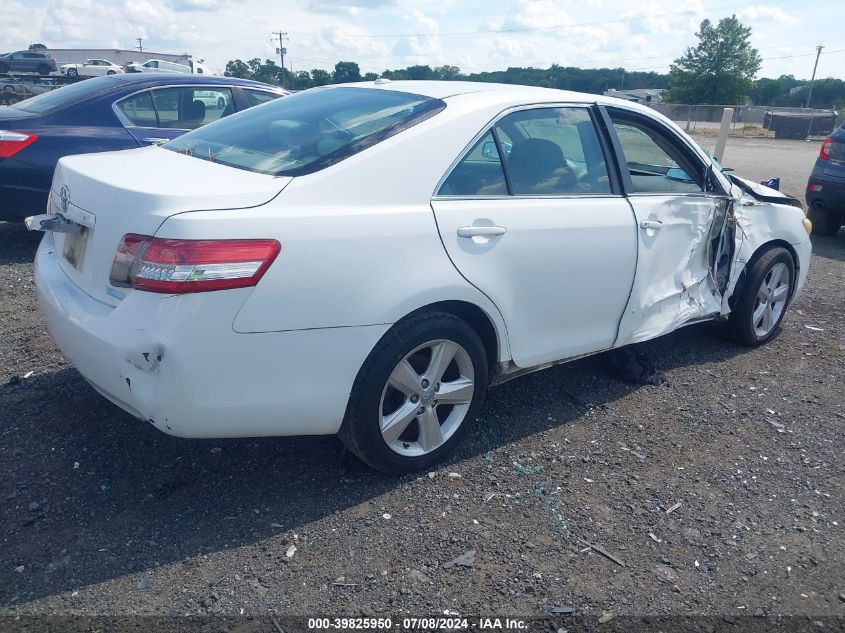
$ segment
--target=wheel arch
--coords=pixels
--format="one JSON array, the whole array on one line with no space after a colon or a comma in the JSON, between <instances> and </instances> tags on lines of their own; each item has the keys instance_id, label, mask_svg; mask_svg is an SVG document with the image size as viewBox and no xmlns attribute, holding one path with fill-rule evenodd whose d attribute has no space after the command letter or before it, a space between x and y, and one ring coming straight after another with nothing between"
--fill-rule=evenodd
<instances>
[{"instance_id":1,"label":"wheel arch","mask_svg":"<svg viewBox=\"0 0 845 633\"><path fill-rule=\"evenodd\" d=\"M465 321L478 334L481 339L487 354L488 368L492 377L502 352L507 350L506 335L497 328L494 318L476 304L463 300L441 300L418 308L403 317L400 321L425 312L443 312L451 314Z\"/></svg>"},{"instance_id":2,"label":"wheel arch","mask_svg":"<svg viewBox=\"0 0 845 633\"><path fill-rule=\"evenodd\" d=\"M729 300L729 305L733 311L735 299L740 296L744 288L747 272L762 255L773 248L777 247L781 247L788 251L793 261L794 271L794 281L798 279L801 267L801 263L794 246L782 239L773 239L757 246L748 261L745 263ZM793 283L790 289L790 303L795 291L795 283Z\"/></svg>"}]
</instances>

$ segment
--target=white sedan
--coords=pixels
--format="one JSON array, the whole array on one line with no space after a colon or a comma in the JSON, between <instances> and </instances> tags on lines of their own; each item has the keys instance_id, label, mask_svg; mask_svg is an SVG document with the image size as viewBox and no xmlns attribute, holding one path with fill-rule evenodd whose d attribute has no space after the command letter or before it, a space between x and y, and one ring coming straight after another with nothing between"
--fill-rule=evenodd
<instances>
[{"instance_id":1,"label":"white sedan","mask_svg":"<svg viewBox=\"0 0 845 633\"><path fill-rule=\"evenodd\" d=\"M69 77L91 77L124 73L123 67L115 64L107 60L97 59L90 59L80 64L64 64L60 66L60 73Z\"/></svg>"},{"instance_id":2,"label":"white sedan","mask_svg":"<svg viewBox=\"0 0 845 633\"><path fill-rule=\"evenodd\" d=\"M36 257L36 295L50 331L65 355L98 392L122 408L168 434L200 438L338 433L349 449L374 468L396 473L423 469L450 451L479 415L487 387L552 364L658 337L691 323L720 319L735 342L756 346L771 338L808 277L811 226L797 200L726 174L677 126L646 107L607 97L528 87L446 82L378 82L312 89L227 117L159 147L61 158L56 170L47 214L27 219L29 227L46 231Z\"/></svg>"}]
</instances>

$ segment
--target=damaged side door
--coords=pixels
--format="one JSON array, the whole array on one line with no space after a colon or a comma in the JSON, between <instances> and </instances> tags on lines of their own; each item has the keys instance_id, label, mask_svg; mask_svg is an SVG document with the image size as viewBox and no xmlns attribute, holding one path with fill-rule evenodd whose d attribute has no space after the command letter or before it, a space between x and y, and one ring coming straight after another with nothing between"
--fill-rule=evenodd
<instances>
[{"instance_id":1,"label":"damaged side door","mask_svg":"<svg viewBox=\"0 0 845 633\"><path fill-rule=\"evenodd\" d=\"M670 332L687 323L716 316L722 312L722 297L728 282L734 247L733 198L721 187L710 166L679 134L657 119L622 108L607 108L606 112L628 199L634 213L638 228L638 256L635 280L628 304L622 318L615 346L644 341Z\"/></svg>"}]
</instances>

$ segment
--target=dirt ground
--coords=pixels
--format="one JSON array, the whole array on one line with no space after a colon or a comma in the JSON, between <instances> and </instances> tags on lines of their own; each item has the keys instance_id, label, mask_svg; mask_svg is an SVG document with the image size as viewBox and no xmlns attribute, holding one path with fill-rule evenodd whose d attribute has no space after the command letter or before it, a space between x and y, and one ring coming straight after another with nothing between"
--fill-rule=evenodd
<instances>
[{"instance_id":1,"label":"dirt ground","mask_svg":"<svg viewBox=\"0 0 845 633\"><path fill-rule=\"evenodd\" d=\"M642 346L664 376L662 386L641 386L618 381L600 356L523 377L493 390L473 431L451 460L427 474L398 478L372 472L347 455L334 437L206 441L174 439L131 417L97 395L63 359L46 332L34 301L31 263L38 239L17 225L0 226L0 614L221 614L380 615L487 614L535 616L548 606L567 606L591 622L623 615L800 616L845 618L845 450L845 230L833 238L817 238L808 287L787 315L781 334L762 349L748 350L725 342L714 325L691 327ZM817 150L815 143L731 138L724 163L757 180L780 175L786 191L800 196ZM464 565L443 565L465 554Z\"/></svg>"}]
</instances>

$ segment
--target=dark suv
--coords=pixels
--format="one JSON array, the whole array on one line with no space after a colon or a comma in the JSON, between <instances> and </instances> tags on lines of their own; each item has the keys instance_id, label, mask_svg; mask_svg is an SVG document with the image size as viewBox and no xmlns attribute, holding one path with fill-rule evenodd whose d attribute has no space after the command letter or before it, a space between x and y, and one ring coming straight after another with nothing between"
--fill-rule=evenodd
<instances>
[{"instance_id":1,"label":"dark suv","mask_svg":"<svg viewBox=\"0 0 845 633\"><path fill-rule=\"evenodd\" d=\"M48 75L49 73L57 70L57 65L55 60L50 54L37 51L17 51L19 52L8 53L0 56L0 73L4 74L12 72L37 72L42 75Z\"/></svg>"},{"instance_id":2,"label":"dark suv","mask_svg":"<svg viewBox=\"0 0 845 633\"><path fill-rule=\"evenodd\" d=\"M835 130L823 141L820 152L808 182L806 193L806 201L808 205L808 216L813 223L813 233L820 235L835 235L845 221L845 123Z\"/></svg>"}]
</instances>

